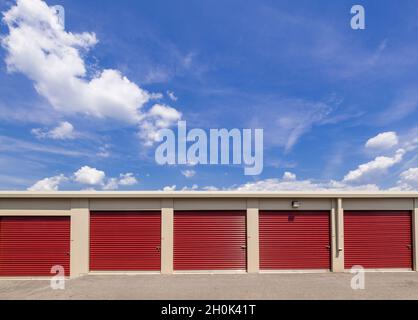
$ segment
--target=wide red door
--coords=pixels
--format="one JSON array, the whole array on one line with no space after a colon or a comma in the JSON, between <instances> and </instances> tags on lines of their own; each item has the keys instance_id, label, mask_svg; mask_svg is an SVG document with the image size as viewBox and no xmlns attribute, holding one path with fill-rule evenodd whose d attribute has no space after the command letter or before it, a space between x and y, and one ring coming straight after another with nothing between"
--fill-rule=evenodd
<instances>
[{"instance_id":1,"label":"wide red door","mask_svg":"<svg viewBox=\"0 0 418 320\"><path fill-rule=\"evenodd\" d=\"M345 262L345 268L348 269L355 265L359 265L365 268L412 268L412 219L411 212L405 211L344 211L344 240Z\"/></svg>"},{"instance_id":2,"label":"wide red door","mask_svg":"<svg viewBox=\"0 0 418 320\"><path fill-rule=\"evenodd\" d=\"M70 217L0 217L0 276L54 276L56 273L51 274L51 268L57 265L63 267L66 276L70 275Z\"/></svg>"},{"instance_id":3,"label":"wide red door","mask_svg":"<svg viewBox=\"0 0 418 320\"><path fill-rule=\"evenodd\" d=\"M159 271L161 263L160 247L161 239L161 212L91 212L90 225L90 270L95 271Z\"/></svg>"},{"instance_id":4,"label":"wide red door","mask_svg":"<svg viewBox=\"0 0 418 320\"><path fill-rule=\"evenodd\" d=\"M233 211L194 211L192 212L175 212L174 217L174 270L246 270L246 213Z\"/></svg>"},{"instance_id":5,"label":"wide red door","mask_svg":"<svg viewBox=\"0 0 418 320\"><path fill-rule=\"evenodd\" d=\"M310 212L302 211L292 211L288 212L280 211L261 211L259 217L259 235L260 257L260 269L264 270L285 269L330 269L330 213L326 211L322 212L314 211Z\"/></svg>"}]
</instances>

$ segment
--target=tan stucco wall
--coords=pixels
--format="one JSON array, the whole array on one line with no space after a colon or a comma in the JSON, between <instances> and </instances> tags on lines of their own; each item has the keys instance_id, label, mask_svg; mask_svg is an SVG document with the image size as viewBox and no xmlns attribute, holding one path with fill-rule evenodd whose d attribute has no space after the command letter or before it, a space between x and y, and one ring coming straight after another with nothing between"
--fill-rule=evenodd
<instances>
[{"instance_id":1,"label":"tan stucco wall","mask_svg":"<svg viewBox=\"0 0 418 320\"><path fill-rule=\"evenodd\" d=\"M333 194L319 193L238 193L219 192L173 193L150 192L142 193L125 193L55 193L51 194L21 193L11 193L9 198L5 192L0 192L0 216L24 215L31 216L71 216L71 277L76 277L89 272L89 233L90 211L112 210L117 211L162 211L161 240L161 274L173 274L173 238L174 216L175 210L247 210L247 268L249 273L259 273L259 210L325 210L330 211L331 221L331 250L332 272L344 272L344 210L410 210L413 214L414 267L417 271L418 258L418 193L366 193L357 194L347 193ZM300 203L300 208L292 209L291 202L297 199Z\"/></svg>"}]
</instances>

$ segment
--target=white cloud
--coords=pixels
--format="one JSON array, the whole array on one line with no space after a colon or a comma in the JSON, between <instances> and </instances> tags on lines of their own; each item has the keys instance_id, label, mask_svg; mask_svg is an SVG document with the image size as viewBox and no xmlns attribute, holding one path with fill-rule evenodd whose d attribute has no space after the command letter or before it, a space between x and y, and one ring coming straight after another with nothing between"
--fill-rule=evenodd
<instances>
[{"instance_id":1,"label":"white cloud","mask_svg":"<svg viewBox=\"0 0 418 320\"><path fill-rule=\"evenodd\" d=\"M119 187L118 179L116 178L110 178L105 184L103 187L103 190L117 190Z\"/></svg>"},{"instance_id":2,"label":"white cloud","mask_svg":"<svg viewBox=\"0 0 418 320\"><path fill-rule=\"evenodd\" d=\"M59 187L59 185L67 180L69 180L62 174L57 176L46 178L37 182L32 186L28 188L28 191L58 191Z\"/></svg>"},{"instance_id":3,"label":"white cloud","mask_svg":"<svg viewBox=\"0 0 418 320\"><path fill-rule=\"evenodd\" d=\"M356 186L357 187L350 186L342 182L335 181L321 182L315 182L311 180L299 180L287 181L283 179L272 178L254 182L250 182L242 185L230 188L230 190L246 192L255 191L269 191L273 192L276 191L338 191L351 190L374 191L379 190L378 186L372 184Z\"/></svg>"},{"instance_id":4,"label":"white cloud","mask_svg":"<svg viewBox=\"0 0 418 320\"><path fill-rule=\"evenodd\" d=\"M400 177L405 181L416 183L418 183L418 168L411 168L401 173Z\"/></svg>"},{"instance_id":5,"label":"white cloud","mask_svg":"<svg viewBox=\"0 0 418 320\"><path fill-rule=\"evenodd\" d=\"M290 172L286 172L283 174L283 178L281 178L285 181L295 181L297 179L296 175Z\"/></svg>"},{"instance_id":6,"label":"white cloud","mask_svg":"<svg viewBox=\"0 0 418 320\"><path fill-rule=\"evenodd\" d=\"M398 137L396 133L397 132L383 132L374 137L370 139L366 142L366 148L383 150L385 149L389 149L397 145L398 145L399 141Z\"/></svg>"},{"instance_id":7,"label":"white cloud","mask_svg":"<svg viewBox=\"0 0 418 320\"><path fill-rule=\"evenodd\" d=\"M401 162L406 152L404 149L398 149L393 157L380 156L371 161L364 164L359 165L357 169L351 171L344 177L343 182L348 183L361 183L367 180L374 179L387 172L388 169L398 163Z\"/></svg>"},{"instance_id":8,"label":"white cloud","mask_svg":"<svg viewBox=\"0 0 418 320\"><path fill-rule=\"evenodd\" d=\"M171 185L173 186L165 186L163 189L163 191L169 192L170 191L175 191L176 189L176 185Z\"/></svg>"},{"instance_id":9,"label":"white cloud","mask_svg":"<svg viewBox=\"0 0 418 320\"><path fill-rule=\"evenodd\" d=\"M71 180L62 174L54 177L42 179L29 188L27 189L30 191L56 191L62 182L69 181L79 183L90 186L86 190L94 190L94 186L95 186L104 190L117 190L121 186L131 186L139 183L133 173L121 173L118 178L114 178L114 177L106 179L106 175L105 172L88 166L84 166L72 174Z\"/></svg>"},{"instance_id":10,"label":"white cloud","mask_svg":"<svg viewBox=\"0 0 418 320\"><path fill-rule=\"evenodd\" d=\"M104 171L101 171L94 168L92 168L88 166L84 166L74 173L74 179L75 181L83 184L92 185L98 185L103 184L103 182L106 176Z\"/></svg>"},{"instance_id":11,"label":"white cloud","mask_svg":"<svg viewBox=\"0 0 418 320\"><path fill-rule=\"evenodd\" d=\"M173 101L177 101L178 99L174 93L175 92L170 91L167 91L167 94L169 98Z\"/></svg>"},{"instance_id":12,"label":"white cloud","mask_svg":"<svg viewBox=\"0 0 418 320\"><path fill-rule=\"evenodd\" d=\"M134 177L133 173L128 173L124 174L120 174L120 178L118 182L120 185L125 186L130 186L134 185L138 183L138 180Z\"/></svg>"},{"instance_id":13,"label":"white cloud","mask_svg":"<svg viewBox=\"0 0 418 320\"><path fill-rule=\"evenodd\" d=\"M149 93L122 75L120 71L112 69L104 69L93 75L88 74L88 67L83 59L83 54L96 45L98 41L94 33L75 33L67 32L59 22L54 9L41 0L18 0L15 6L3 13L3 20L9 28L9 34L2 39L2 45L7 50L6 63L9 71L23 73L34 82L34 87L39 94L48 100L54 109L64 114L83 114L99 118L108 118L148 127L156 120L160 123L154 127L158 128L165 124L170 125L173 111L156 114L150 113L151 120L147 112L143 110L146 103L153 99L161 97L161 95Z\"/></svg>"},{"instance_id":14,"label":"white cloud","mask_svg":"<svg viewBox=\"0 0 418 320\"><path fill-rule=\"evenodd\" d=\"M416 167L414 168L410 168L407 170L403 171L400 175L400 180L398 181L398 185L395 187L391 189L396 190L402 190L407 191L418 190L418 168Z\"/></svg>"},{"instance_id":15,"label":"white cloud","mask_svg":"<svg viewBox=\"0 0 418 320\"><path fill-rule=\"evenodd\" d=\"M32 129L31 132L35 136L40 139L45 138L49 138L57 140L61 140L74 139L75 137L74 128L72 124L68 122L64 121L65 122L62 122L56 127L49 131L44 129L38 128Z\"/></svg>"},{"instance_id":16,"label":"white cloud","mask_svg":"<svg viewBox=\"0 0 418 320\"><path fill-rule=\"evenodd\" d=\"M98 185L102 185L102 190L117 190L121 186L131 186L137 184L138 182L133 173L120 174L118 178L114 178L105 179L106 175L103 171L99 171L95 169L90 168L85 170L84 174L90 178L84 179L84 181L90 179L90 183L85 184ZM77 182L77 175L76 177L77 171L74 175ZM83 169L82 167L78 172Z\"/></svg>"},{"instance_id":17,"label":"white cloud","mask_svg":"<svg viewBox=\"0 0 418 320\"><path fill-rule=\"evenodd\" d=\"M199 188L200 187L196 184L194 184L190 187L186 186L181 189L183 191L197 191Z\"/></svg>"},{"instance_id":18,"label":"white cloud","mask_svg":"<svg viewBox=\"0 0 418 320\"><path fill-rule=\"evenodd\" d=\"M146 118L141 124L139 135L142 141L144 141L145 145L150 146L154 143L159 140L158 130L169 127L181 119L182 115L179 111L169 106L159 104L155 104L149 111Z\"/></svg>"},{"instance_id":19,"label":"white cloud","mask_svg":"<svg viewBox=\"0 0 418 320\"><path fill-rule=\"evenodd\" d=\"M196 175L196 171L194 170L185 170L181 172L183 176L185 176L187 178L191 178L195 176Z\"/></svg>"},{"instance_id":20,"label":"white cloud","mask_svg":"<svg viewBox=\"0 0 418 320\"><path fill-rule=\"evenodd\" d=\"M220 189L214 186L207 186L202 188L202 189L206 191L217 191Z\"/></svg>"}]
</instances>

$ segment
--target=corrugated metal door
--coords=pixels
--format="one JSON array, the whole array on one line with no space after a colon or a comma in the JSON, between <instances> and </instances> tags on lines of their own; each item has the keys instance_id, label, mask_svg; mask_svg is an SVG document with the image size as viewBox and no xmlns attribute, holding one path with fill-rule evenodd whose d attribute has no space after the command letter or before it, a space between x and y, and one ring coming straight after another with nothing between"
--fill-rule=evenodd
<instances>
[{"instance_id":1,"label":"corrugated metal door","mask_svg":"<svg viewBox=\"0 0 418 320\"><path fill-rule=\"evenodd\" d=\"M239 211L199 211L197 212L175 212L174 217L174 270L246 270L246 213Z\"/></svg>"},{"instance_id":2,"label":"corrugated metal door","mask_svg":"<svg viewBox=\"0 0 418 320\"><path fill-rule=\"evenodd\" d=\"M51 276L56 274L51 274L51 268L56 265L64 267L65 275L70 276L70 217L0 217L0 276Z\"/></svg>"},{"instance_id":3,"label":"corrugated metal door","mask_svg":"<svg viewBox=\"0 0 418 320\"><path fill-rule=\"evenodd\" d=\"M316 211L311 212L301 211L292 211L288 212L280 211L260 211L259 220L260 269L264 270L273 269L330 269L331 260L330 255L330 213L326 211L322 212Z\"/></svg>"},{"instance_id":4,"label":"corrugated metal door","mask_svg":"<svg viewBox=\"0 0 418 320\"><path fill-rule=\"evenodd\" d=\"M344 240L345 262L345 268L348 269L355 265L359 265L365 268L412 268L412 217L411 212L405 211L344 211Z\"/></svg>"},{"instance_id":5,"label":"corrugated metal door","mask_svg":"<svg viewBox=\"0 0 418 320\"><path fill-rule=\"evenodd\" d=\"M159 271L161 263L160 247L161 239L161 212L91 212L90 225L90 270L95 271Z\"/></svg>"}]
</instances>

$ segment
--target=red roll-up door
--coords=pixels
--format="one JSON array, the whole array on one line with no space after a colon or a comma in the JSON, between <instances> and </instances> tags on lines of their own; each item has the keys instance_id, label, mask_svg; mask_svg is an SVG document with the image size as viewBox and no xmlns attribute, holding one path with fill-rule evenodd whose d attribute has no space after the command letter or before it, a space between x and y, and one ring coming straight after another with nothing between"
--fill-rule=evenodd
<instances>
[{"instance_id":1,"label":"red roll-up door","mask_svg":"<svg viewBox=\"0 0 418 320\"><path fill-rule=\"evenodd\" d=\"M195 212L175 212L174 217L174 270L246 270L246 213L234 211L197 211Z\"/></svg>"},{"instance_id":2,"label":"red roll-up door","mask_svg":"<svg viewBox=\"0 0 418 320\"><path fill-rule=\"evenodd\" d=\"M70 275L70 217L0 217L0 276L54 276L56 273L51 274L51 268L56 265L63 266L66 276Z\"/></svg>"},{"instance_id":3,"label":"red roll-up door","mask_svg":"<svg viewBox=\"0 0 418 320\"><path fill-rule=\"evenodd\" d=\"M345 268L348 269L355 265L359 265L365 268L412 268L412 217L411 212L405 211L344 211L344 240L345 262Z\"/></svg>"},{"instance_id":4,"label":"red roll-up door","mask_svg":"<svg viewBox=\"0 0 418 320\"><path fill-rule=\"evenodd\" d=\"M293 211L289 212L279 211L261 211L259 217L260 270L277 269L330 269L331 260L330 255L330 213L326 211L322 212L316 211L311 212L301 211Z\"/></svg>"},{"instance_id":5,"label":"red roll-up door","mask_svg":"<svg viewBox=\"0 0 418 320\"><path fill-rule=\"evenodd\" d=\"M161 212L91 212L90 225L90 270L95 271L159 271L161 264L160 246L161 240Z\"/></svg>"}]
</instances>

